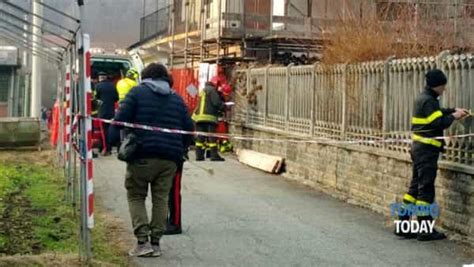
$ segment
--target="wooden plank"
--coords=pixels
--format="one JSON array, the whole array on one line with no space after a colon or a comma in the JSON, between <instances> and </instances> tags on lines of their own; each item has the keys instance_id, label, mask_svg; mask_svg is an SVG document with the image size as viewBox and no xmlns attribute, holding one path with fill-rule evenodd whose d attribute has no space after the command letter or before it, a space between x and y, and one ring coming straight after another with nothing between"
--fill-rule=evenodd
<instances>
[{"instance_id":1,"label":"wooden plank","mask_svg":"<svg viewBox=\"0 0 474 267\"><path fill-rule=\"evenodd\" d=\"M270 155L250 150L242 149L237 150L238 159L240 162L255 168L262 170L266 172L275 174L280 172L284 162L284 158Z\"/></svg>"}]
</instances>

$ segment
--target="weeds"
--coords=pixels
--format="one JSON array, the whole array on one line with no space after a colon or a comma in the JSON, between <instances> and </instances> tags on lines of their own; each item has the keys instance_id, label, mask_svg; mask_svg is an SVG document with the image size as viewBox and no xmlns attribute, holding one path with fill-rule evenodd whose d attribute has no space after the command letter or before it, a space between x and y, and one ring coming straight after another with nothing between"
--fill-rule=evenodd
<instances>
[{"instance_id":1,"label":"weeds","mask_svg":"<svg viewBox=\"0 0 474 267\"><path fill-rule=\"evenodd\" d=\"M412 3L406 3L398 6L392 3L370 15L359 17L346 10L346 16L337 23L328 27L324 31L324 36L325 43L322 60L326 64L363 62L377 60L384 60L392 56L399 58L435 55L448 48L454 52L465 52L471 48L472 44L461 35L462 29L466 27L467 20L462 19L463 14L459 14L459 18L456 18L457 27L453 26L455 19L439 17L439 14L446 14L446 5L437 5L433 8L428 6L417 6Z\"/></svg>"},{"instance_id":2,"label":"weeds","mask_svg":"<svg viewBox=\"0 0 474 267\"><path fill-rule=\"evenodd\" d=\"M64 196L66 183L60 168L54 168L54 152L32 152L8 152L2 151L0 155L0 266L80 266L78 259L78 219L72 207L64 200ZM112 232L119 230L118 223L106 216L105 212L96 212L96 226L93 231L93 249L94 259L102 261L92 266L111 266L102 262L108 262L120 265L126 265L125 246L119 235Z\"/></svg>"}]
</instances>

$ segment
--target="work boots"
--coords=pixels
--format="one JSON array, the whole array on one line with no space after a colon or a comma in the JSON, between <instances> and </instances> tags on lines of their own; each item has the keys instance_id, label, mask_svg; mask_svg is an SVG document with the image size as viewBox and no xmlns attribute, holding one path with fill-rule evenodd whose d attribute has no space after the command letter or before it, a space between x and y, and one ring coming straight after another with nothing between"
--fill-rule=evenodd
<instances>
[{"instance_id":1,"label":"work boots","mask_svg":"<svg viewBox=\"0 0 474 267\"><path fill-rule=\"evenodd\" d=\"M398 233L396 227L394 230L394 234L397 236L408 239L418 238L416 233L405 233L400 230ZM398 216L398 220L402 221L410 221L411 217L412 216L408 215L408 211L403 207L402 210L400 210ZM404 200L402 204L407 205L412 204L408 201ZM407 214L405 215L399 215L400 214Z\"/></svg>"},{"instance_id":2,"label":"work boots","mask_svg":"<svg viewBox=\"0 0 474 267\"><path fill-rule=\"evenodd\" d=\"M397 236L408 239L412 239L417 238L417 234L415 233L405 233L401 231L397 232L397 231L396 227L394 230L394 234ZM410 221L410 216L406 215L407 216L400 216L399 215L398 220L403 221Z\"/></svg>"},{"instance_id":3,"label":"work boots","mask_svg":"<svg viewBox=\"0 0 474 267\"><path fill-rule=\"evenodd\" d=\"M205 152L202 148L198 148L197 146L196 151L196 161L204 161L205 159Z\"/></svg>"},{"instance_id":4,"label":"work boots","mask_svg":"<svg viewBox=\"0 0 474 267\"><path fill-rule=\"evenodd\" d=\"M418 241L429 241L442 240L447 238L447 236L443 233L437 232L433 226L433 231L430 233L418 233L417 238ZM420 224L420 226L423 221L433 221L433 218L430 216L420 216L419 215L418 220Z\"/></svg>"},{"instance_id":5,"label":"work boots","mask_svg":"<svg viewBox=\"0 0 474 267\"><path fill-rule=\"evenodd\" d=\"M211 155L211 161L225 161L225 159L221 157L218 153L218 150L217 145L216 147L212 147L210 151Z\"/></svg>"},{"instance_id":6,"label":"work boots","mask_svg":"<svg viewBox=\"0 0 474 267\"><path fill-rule=\"evenodd\" d=\"M164 233L164 235L177 235L182 233L182 229L180 225L175 225L167 224L166 229Z\"/></svg>"}]
</instances>

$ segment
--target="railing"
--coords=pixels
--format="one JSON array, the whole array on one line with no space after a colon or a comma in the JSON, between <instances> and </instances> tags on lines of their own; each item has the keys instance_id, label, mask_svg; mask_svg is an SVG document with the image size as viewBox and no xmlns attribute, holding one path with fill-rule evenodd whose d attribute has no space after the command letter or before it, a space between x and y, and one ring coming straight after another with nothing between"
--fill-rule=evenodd
<instances>
[{"instance_id":1,"label":"railing","mask_svg":"<svg viewBox=\"0 0 474 267\"><path fill-rule=\"evenodd\" d=\"M310 18L283 16L270 16L269 14L247 13L243 14L230 12L222 12L222 23L221 36L224 37L234 38L253 37L259 37L276 36L290 38L316 38L321 36L320 25L330 20L325 20ZM217 33L218 18L211 18L205 20L210 25L206 38L214 38Z\"/></svg>"},{"instance_id":2,"label":"railing","mask_svg":"<svg viewBox=\"0 0 474 267\"><path fill-rule=\"evenodd\" d=\"M428 70L436 67L442 69L448 76L447 90L441 100L442 106L474 108L474 58L472 54L450 56L441 54L437 57L400 59L356 64L326 66L321 64L302 66L274 67L258 68L237 71L240 83L239 93L244 88L246 97L257 101L249 101L239 98L234 113L234 119L241 120L247 127L277 131L285 134L309 137L325 137L337 140L371 140L398 139L401 141L388 143L378 142L368 143L364 145L401 153L409 153L410 144L403 140L410 139L410 123L413 111L414 100L424 87L425 79L424 75ZM473 136L466 138L451 138L447 140L446 152L442 155L445 161L470 166L474 165L474 155ZM447 132L447 136L474 133L473 117L460 121L456 121Z\"/></svg>"},{"instance_id":3,"label":"railing","mask_svg":"<svg viewBox=\"0 0 474 267\"><path fill-rule=\"evenodd\" d=\"M169 5L156 11L142 18L140 22L140 40L144 40L150 38L150 37L169 33L169 26L170 14L171 10Z\"/></svg>"},{"instance_id":4,"label":"railing","mask_svg":"<svg viewBox=\"0 0 474 267\"><path fill-rule=\"evenodd\" d=\"M304 37L311 38L320 36L320 30L318 26L330 20L324 20L312 18L308 18L284 16L271 16L268 14L248 13L244 14L227 11L223 11L221 24L222 26L221 33L221 37L235 38L252 37L278 36L283 37ZM171 10L171 6L167 6L141 18L140 29L140 40L142 41L154 36L171 34L170 20ZM209 26L206 30L205 38L216 38L218 33L218 16L206 19L206 24ZM185 24L179 19L175 19L175 34L185 33ZM200 30L200 25L196 22L191 22L188 31ZM175 10L175 17L179 12L181 10ZM199 12L198 8L193 12Z\"/></svg>"}]
</instances>

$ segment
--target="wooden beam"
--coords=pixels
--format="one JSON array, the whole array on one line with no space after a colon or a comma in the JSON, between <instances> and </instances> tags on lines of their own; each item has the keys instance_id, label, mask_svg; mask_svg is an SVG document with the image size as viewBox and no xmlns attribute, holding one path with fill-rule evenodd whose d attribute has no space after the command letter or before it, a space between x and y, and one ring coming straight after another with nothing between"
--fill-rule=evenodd
<instances>
[{"instance_id":1,"label":"wooden beam","mask_svg":"<svg viewBox=\"0 0 474 267\"><path fill-rule=\"evenodd\" d=\"M237 151L238 159L240 162L255 168L262 170L266 172L275 174L280 173L284 162L284 158L261 153L255 151L242 149Z\"/></svg>"}]
</instances>

